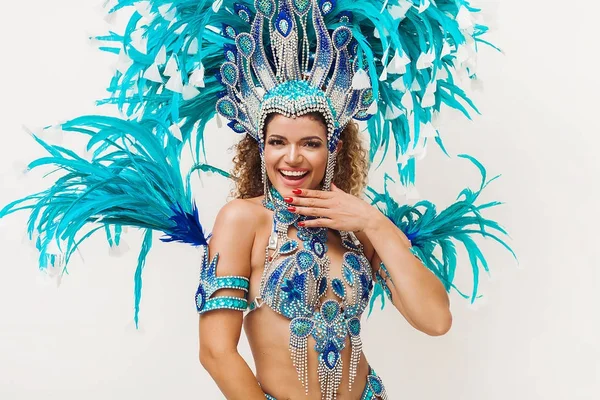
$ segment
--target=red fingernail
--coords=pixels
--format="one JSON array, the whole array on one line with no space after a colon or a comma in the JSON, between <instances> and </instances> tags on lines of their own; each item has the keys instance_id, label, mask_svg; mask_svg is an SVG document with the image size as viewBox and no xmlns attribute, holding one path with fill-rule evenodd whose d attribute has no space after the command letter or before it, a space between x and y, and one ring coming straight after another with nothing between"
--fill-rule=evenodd
<instances>
[{"instance_id":1,"label":"red fingernail","mask_svg":"<svg viewBox=\"0 0 600 400\"><path fill-rule=\"evenodd\" d=\"M291 191L295 194L300 195L302 192L302 190L300 189L294 189Z\"/></svg>"},{"instance_id":2,"label":"red fingernail","mask_svg":"<svg viewBox=\"0 0 600 400\"><path fill-rule=\"evenodd\" d=\"M284 201L287 203L291 203L293 202L293 198L289 197L284 197Z\"/></svg>"},{"instance_id":3,"label":"red fingernail","mask_svg":"<svg viewBox=\"0 0 600 400\"><path fill-rule=\"evenodd\" d=\"M300 222L299 220L298 225L302 227L305 226L305 222L301 221Z\"/></svg>"},{"instance_id":4,"label":"red fingernail","mask_svg":"<svg viewBox=\"0 0 600 400\"><path fill-rule=\"evenodd\" d=\"M290 212L296 212L296 207L292 206L290 206L286 209Z\"/></svg>"}]
</instances>

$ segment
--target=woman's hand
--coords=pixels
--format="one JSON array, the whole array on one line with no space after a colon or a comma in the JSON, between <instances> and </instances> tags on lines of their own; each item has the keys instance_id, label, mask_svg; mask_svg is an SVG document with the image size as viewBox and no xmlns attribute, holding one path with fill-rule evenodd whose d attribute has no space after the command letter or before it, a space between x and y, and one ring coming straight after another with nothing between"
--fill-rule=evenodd
<instances>
[{"instance_id":1,"label":"woman's hand","mask_svg":"<svg viewBox=\"0 0 600 400\"><path fill-rule=\"evenodd\" d=\"M377 220L384 216L377 209L361 199L345 192L332 184L332 191L325 191L305 189L294 189L295 197L291 198L285 198L285 201L290 204L288 210L299 214L318 218L304 221L304 227L325 227L337 230L356 232L363 231L370 225L374 224Z\"/></svg>"}]
</instances>

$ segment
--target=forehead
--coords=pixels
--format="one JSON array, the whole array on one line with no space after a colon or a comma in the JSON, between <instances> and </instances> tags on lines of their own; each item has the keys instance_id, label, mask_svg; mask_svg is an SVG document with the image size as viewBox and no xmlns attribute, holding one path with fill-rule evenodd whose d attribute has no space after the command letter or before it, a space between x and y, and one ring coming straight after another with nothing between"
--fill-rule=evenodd
<instances>
[{"instance_id":1,"label":"forehead","mask_svg":"<svg viewBox=\"0 0 600 400\"><path fill-rule=\"evenodd\" d=\"M327 131L323 123L314 117L306 115L294 118L289 118L279 114L276 114L271 120L266 127L266 136L275 135L283 136L291 140L296 139L300 139L305 136L317 136L326 141Z\"/></svg>"}]
</instances>

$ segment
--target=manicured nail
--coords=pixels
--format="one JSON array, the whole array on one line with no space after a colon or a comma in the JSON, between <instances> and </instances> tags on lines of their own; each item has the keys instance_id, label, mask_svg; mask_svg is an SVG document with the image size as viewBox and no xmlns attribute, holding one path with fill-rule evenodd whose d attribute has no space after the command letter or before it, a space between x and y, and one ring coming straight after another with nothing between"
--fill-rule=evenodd
<instances>
[{"instance_id":1,"label":"manicured nail","mask_svg":"<svg viewBox=\"0 0 600 400\"><path fill-rule=\"evenodd\" d=\"M284 197L284 201L287 203L291 203L293 202L293 198L289 197Z\"/></svg>"},{"instance_id":2,"label":"manicured nail","mask_svg":"<svg viewBox=\"0 0 600 400\"><path fill-rule=\"evenodd\" d=\"M298 195L302 194L302 190L300 189L293 189L292 191L293 193Z\"/></svg>"},{"instance_id":3,"label":"manicured nail","mask_svg":"<svg viewBox=\"0 0 600 400\"><path fill-rule=\"evenodd\" d=\"M301 221L299 221L298 224L298 226L304 227L305 226L305 222Z\"/></svg>"},{"instance_id":4,"label":"manicured nail","mask_svg":"<svg viewBox=\"0 0 600 400\"><path fill-rule=\"evenodd\" d=\"M291 206L287 207L287 209L288 211L293 213L296 212L296 207L292 206Z\"/></svg>"}]
</instances>

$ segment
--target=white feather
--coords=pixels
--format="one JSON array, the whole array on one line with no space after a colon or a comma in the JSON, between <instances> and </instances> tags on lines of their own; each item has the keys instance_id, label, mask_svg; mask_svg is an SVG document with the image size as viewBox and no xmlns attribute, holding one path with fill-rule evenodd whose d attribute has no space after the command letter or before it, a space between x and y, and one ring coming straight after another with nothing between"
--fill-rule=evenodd
<instances>
[{"instance_id":1,"label":"white feather","mask_svg":"<svg viewBox=\"0 0 600 400\"><path fill-rule=\"evenodd\" d=\"M190 55L194 55L198 53L198 46L199 46L197 38L193 38L188 48L187 54Z\"/></svg>"},{"instance_id":2,"label":"white feather","mask_svg":"<svg viewBox=\"0 0 600 400\"><path fill-rule=\"evenodd\" d=\"M158 9L160 14L165 20L169 21L173 21L176 15L177 11L176 7L175 6L174 8L172 4L167 4L160 6Z\"/></svg>"},{"instance_id":3,"label":"white feather","mask_svg":"<svg viewBox=\"0 0 600 400\"><path fill-rule=\"evenodd\" d=\"M183 141L182 134L180 127L179 128L178 124L174 124L170 126L169 130L173 137L174 137L181 142Z\"/></svg>"},{"instance_id":4,"label":"white feather","mask_svg":"<svg viewBox=\"0 0 600 400\"><path fill-rule=\"evenodd\" d=\"M217 13L221 7L222 6L223 0L215 0L212 5L212 9L214 13Z\"/></svg>"},{"instance_id":5,"label":"white feather","mask_svg":"<svg viewBox=\"0 0 600 400\"><path fill-rule=\"evenodd\" d=\"M155 58L155 63L158 65L163 65L166 63L167 59L167 51L166 46L163 45L159 50Z\"/></svg>"},{"instance_id":6,"label":"white feather","mask_svg":"<svg viewBox=\"0 0 600 400\"><path fill-rule=\"evenodd\" d=\"M431 49L426 53L422 53L419 57L416 64L417 69L421 70L424 69L431 67L433 64L433 60L435 59L435 55L432 49Z\"/></svg>"},{"instance_id":7,"label":"white feather","mask_svg":"<svg viewBox=\"0 0 600 400\"><path fill-rule=\"evenodd\" d=\"M146 69L143 75L144 78L150 81L159 83L163 83L163 80L158 68L158 66L155 62L151 66Z\"/></svg>"},{"instance_id":8,"label":"white feather","mask_svg":"<svg viewBox=\"0 0 600 400\"><path fill-rule=\"evenodd\" d=\"M406 71L406 64L407 64L406 60L401 57L399 52L397 49L394 55L394 56L390 62L387 67L389 73L398 74L404 74ZM410 60L407 61L410 62Z\"/></svg>"},{"instance_id":9,"label":"white feather","mask_svg":"<svg viewBox=\"0 0 600 400\"><path fill-rule=\"evenodd\" d=\"M188 84L183 87L182 95L184 100L190 100L200 94L200 91L193 86Z\"/></svg>"},{"instance_id":10,"label":"white feather","mask_svg":"<svg viewBox=\"0 0 600 400\"><path fill-rule=\"evenodd\" d=\"M189 77L189 83L194 86L198 87L203 88L205 87L204 78L204 66L201 64L199 68L193 71L191 75Z\"/></svg>"},{"instance_id":11,"label":"white feather","mask_svg":"<svg viewBox=\"0 0 600 400\"><path fill-rule=\"evenodd\" d=\"M166 82L165 88L174 92L181 93L183 92L183 83L181 77L177 74L173 76Z\"/></svg>"},{"instance_id":12,"label":"white feather","mask_svg":"<svg viewBox=\"0 0 600 400\"><path fill-rule=\"evenodd\" d=\"M137 29L131 33L131 46L133 47L141 53L146 54L147 54L147 47L148 41L147 36L144 36L144 29Z\"/></svg>"},{"instance_id":13,"label":"white feather","mask_svg":"<svg viewBox=\"0 0 600 400\"><path fill-rule=\"evenodd\" d=\"M404 77L402 76L392 82L391 86L393 89L398 91L405 92L407 89L405 84L404 83Z\"/></svg>"},{"instance_id":14,"label":"white feather","mask_svg":"<svg viewBox=\"0 0 600 400\"><path fill-rule=\"evenodd\" d=\"M357 70L352 79L352 88L357 90L360 89L364 89L369 88L371 87L371 83L369 77L367 73L364 69L360 68L362 69Z\"/></svg>"},{"instance_id":15,"label":"white feather","mask_svg":"<svg viewBox=\"0 0 600 400\"><path fill-rule=\"evenodd\" d=\"M151 11L151 6L150 1L139 1L134 4L134 6L138 13L148 20L152 20L153 19L153 15Z\"/></svg>"},{"instance_id":16,"label":"white feather","mask_svg":"<svg viewBox=\"0 0 600 400\"><path fill-rule=\"evenodd\" d=\"M178 64L177 66L177 61L174 55L173 56L172 54L167 63L164 72L163 70L163 75L168 76L172 76L176 75L179 71Z\"/></svg>"},{"instance_id":17,"label":"white feather","mask_svg":"<svg viewBox=\"0 0 600 400\"><path fill-rule=\"evenodd\" d=\"M394 105L390 105L392 106L387 107L386 112L384 118L387 120L393 120L397 118L403 114L404 112L403 110L399 108Z\"/></svg>"},{"instance_id":18,"label":"white feather","mask_svg":"<svg viewBox=\"0 0 600 400\"><path fill-rule=\"evenodd\" d=\"M470 12L469 11L465 6L460 6L459 10L455 19L459 25L459 28L464 31L471 31L473 28L473 19Z\"/></svg>"}]
</instances>

